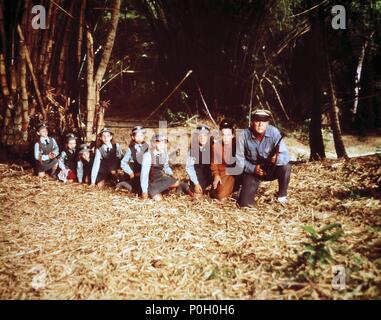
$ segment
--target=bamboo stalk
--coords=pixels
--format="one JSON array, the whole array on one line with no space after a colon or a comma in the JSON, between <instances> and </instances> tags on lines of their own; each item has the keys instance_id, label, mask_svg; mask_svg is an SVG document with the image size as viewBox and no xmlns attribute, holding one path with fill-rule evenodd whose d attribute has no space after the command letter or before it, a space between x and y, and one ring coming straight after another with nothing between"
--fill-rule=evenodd
<instances>
[{"instance_id":1,"label":"bamboo stalk","mask_svg":"<svg viewBox=\"0 0 381 320\"><path fill-rule=\"evenodd\" d=\"M0 79L1 83L2 93L6 101L7 100L9 99L10 92L9 91L7 79L6 75L5 60L3 53L0 53Z\"/></svg>"},{"instance_id":2,"label":"bamboo stalk","mask_svg":"<svg viewBox=\"0 0 381 320\"><path fill-rule=\"evenodd\" d=\"M91 33L87 30L87 102L87 109L86 132L86 140L89 141L92 139L94 131L94 125L95 108L100 100L100 89L102 82L111 54L115 39L119 16L121 0L115 0L111 10L111 25L108 33L99 64L94 77L94 62L93 41ZM96 125L95 131L99 130ZM102 120L99 122L95 122L101 124Z\"/></svg>"},{"instance_id":3,"label":"bamboo stalk","mask_svg":"<svg viewBox=\"0 0 381 320\"><path fill-rule=\"evenodd\" d=\"M254 79L253 77L251 84L250 100L249 107L249 113L248 117L249 127L251 126L251 116L252 112L253 100Z\"/></svg>"},{"instance_id":4,"label":"bamboo stalk","mask_svg":"<svg viewBox=\"0 0 381 320\"><path fill-rule=\"evenodd\" d=\"M143 121L145 121L149 120L169 99L180 87L184 82L192 73L194 71L190 70L187 73L175 87L167 97L161 102L157 108L153 110L149 116Z\"/></svg>"},{"instance_id":5,"label":"bamboo stalk","mask_svg":"<svg viewBox=\"0 0 381 320\"><path fill-rule=\"evenodd\" d=\"M3 2L1 2L0 5L0 31L1 39L2 51L5 55L6 49L6 36L4 26L4 19L3 6Z\"/></svg>"},{"instance_id":6,"label":"bamboo stalk","mask_svg":"<svg viewBox=\"0 0 381 320\"><path fill-rule=\"evenodd\" d=\"M0 55L0 75L2 92L4 101L5 109L5 115L3 120L2 129L2 136L1 140L3 144L5 144L8 138L8 130L11 122L12 116L12 112L13 104L12 100L10 96L6 74L5 61L4 56L1 52Z\"/></svg>"},{"instance_id":7,"label":"bamboo stalk","mask_svg":"<svg viewBox=\"0 0 381 320\"><path fill-rule=\"evenodd\" d=\"M95 110L96 99L95 94L95 88L93 75L94 73L94 59L93 42L93 38L89 29L86 33L87 53L86 67L87 69L87 94L86 107L87 111L86 124L86 141L89 142L93 139L93 125Z\"/></svg>"},{"instance_id":8,"label":"bamboo stalk","mask_svg":"<svg viewBox=\"0 0 381 320\"><path fill-rule=\"evenodd\" d=\"M273 82L267 77L264 78L269 82L269 83L273 89L276 95L278 101L285 116L288 121L290 120L290 118L286 111L279 94L278 91L275 86Z\"/></svg>"},{"instance_id":9,"label":"bamboo stalk","mask_svg":"<svg viewBox=\"0 0 381 320\"><path fill-rule=\"evenodd\" d=\"M368 39L365 40L363 47L362 45L362 50L358 60L357 69L356 67L355 87L354 91L355 93L355 97L352 109L352 113L355 117L357 113L358 104L359 100L360 84L362 71L363 63L365 56L366 50L371 39L373 37L374 31L373 31L370 35Z\"/></svg>"},{"instance_id":10,"label":"bamboo stalk","mask_svg":"<svg viewBox=\"0 0 381 320\"><path fill-rule=\"evenodd\" d=\"M65 66L66 58L68 55L68 50L70 41L72 25L72 19L68 16L66 23L65 31L62 45L59 57L59 62L58 71L57 84L58 88L63 89L63 85L65 76ZM72 2L69 9L70 13L71 14L72 14L74 7L74 2Z\"/></svg>"},{"instance_id":11,"label":"bamboo stalk","mask_svg":"<svg viewBox=\"0 0 381 320\"><path fill-rule=\"evenodd\" d=\"M48 119L47 118L46 110L45 110L38 83L37 79L35 75L33 65L31 60L30 57L28 49L25 43L25 39L23 35L23 33L19 24L17 26L17 31L19 35L20 39L20 41L24 47L25 51L25 55L28 68L32 78L33 85L35 90L37 101L40 107L44 120Z\"/></svg>"},{"instance_id":12,"label":"bamboo stalk","mask_svg":"<svg viewBox=\"0 0 381 320\"><path fill-rule=\"evenodd\" d=\"M46 51L44 59L42 74L42 81L45 94L46 92L48 87L50 87L50 83L51 79L49 71L49 68L51 68L52 62L53 44L53 40L55 32L56 26L57 10L58 9L54 8L52 14L51 20L52 22L50 25L48 42L47 43Z\"/></svg>"},{"instance_id":13,"label":"bamboo stalk","mask_svg":"<svg viewBox=\"0 0 381 320\"><path fill-rule=\"evenodd\" d=\"M96 103L95 103L98 108L98 111L96 117L96 123L95 130L93 128L93 132L95 131L96 135L98 135L103 127L104 127L104 114L105 110L103 106L101 105L100 100L100 87L99 83L95 83L96 87Z\"/></svg>"},{"instance_id":14,"label":"bamboo stalk","mask_svg":"<svg viewBox=\"0 0 381 320\"><path fill-rule=\"evenodd\" d=\"M86 5L86 0L82 0L81 3L80 11L79 16L79 25L78 32L77 51L77 61L78 67L80 66L82 59L82 48L83 36L84 20L84 16Z\"/></svg>"},{"instance_id":15,"label":"bamboo stalk","mask_svg":"<svg viewBox=\"0 0 381 320\"><path fill-rule=\"evenodd\" d=\"M14 64L11 64L10 69L10 80L11 86L10 84L11 94L12 96L15 101L16 96L17 86L17 81L16 72Z\"/></svg>"},{"instance_id":16,"label":"bamboo stalk","mask_svg":"<svg viewBox=\"0 0 381 320\"><path fill-rule=\"evenodd\" d=\"M115 39L120 10L121 0L115 0L112 8L112 12L111 24L110 28L105 45L104 44L102 56L97 70L95 76L93 80L101 86L102 82L111 54Z\"/></svg>"},{"instance_id":17,"label":"bamboo stalk","mask_svg":"<svg viewBox=\"0 0 381 320\"><path fill-rule=\"evenodd\" d=\"M217 123L216 123L211 114L205 100L201 91L200 87L197 84L198 91L200 95L201 99L206 110L208 115L216 127L218 127Z\"/></svg>"},{"instance_id":18,"label":"bamboo stalk","mask_svg":"<svg viewBox=\"0 0 381 320\"><path fill-rule=\"evenodd\" d=\"M52 19L53 13L52 15L53 9L54 9L52 4L49 4L49 8L47 14L47 29L43 31L42 43L40 51L39 59L38 64L38 70L41 71L43 70L43 65L45 60L45 56L47 51L47 47L49 39L49 30L52 23L53 22Z\"/></svg>"},{"instance_id":19,"label":"bamboo stalk","mask_svg":"<svg viewBox=\"0 0 381 320\"><path fill-rule=\"evenodd\" d=\"M330 106L329 107L330 124L334 140L335 150L338 158L348 158L342 135L341 127L339 119L339 110L336 95L333 75L332 73L328 48L327 41L327 30L322 22L322 33L323 39L322 43L324 64L326 75L328 82L328 93Z\"/></svg>"},{"instance_id":20,"label":"bamboo stalk","mask_svg":"<svg viewBox=\"0 0 381 320\"><path fill-rule=\"evenodd\" d=\"M21 46L20 51L20 60L21 65L20 70L20 91L22 111L22 122L21 129L23 136L23 140L27 142L28 132L29 121L28 104L28 96L26 86L26 69L27 71L26 63L26 59L25 46Z\"/></svg>"}]
</instances>

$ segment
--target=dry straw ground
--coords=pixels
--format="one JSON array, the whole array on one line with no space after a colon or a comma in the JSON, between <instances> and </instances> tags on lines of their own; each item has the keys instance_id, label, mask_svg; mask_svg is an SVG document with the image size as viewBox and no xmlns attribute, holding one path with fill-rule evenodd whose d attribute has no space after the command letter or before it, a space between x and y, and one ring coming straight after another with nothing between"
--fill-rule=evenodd
<instances>
[{"instance_id":1,"label":"dry straw ground","mask_svg":"<svg viewBox=\"0 0 381 320\"><path fill-rule=\"evenodd\" d=\"M159 204L138 199L110 189L100 190L77 184L63 184L47 178L41 180L15 166L0 165L0 299L135 299L139 298L172 299L182 298L197 299L350 299L381 299L381 210L380 191L376 183L381 174L380 163L376 156L345 161L329 161L294 165L290 190L290 202L285 208L275 202L276 182L261 184L255 210L245 211L237 208L233 199L221 203L208 199L194 201L186 196L169 195ZM317 227L334 222L341 223L346 235L332 248L335 261L331 264L320 266L315 270L308 266L295 264L308 237L300 226L307 224ZM333 290L331 284L333 263L344 265L346 269L346 289L342 291Z\"/></svg>"}]
</instances>

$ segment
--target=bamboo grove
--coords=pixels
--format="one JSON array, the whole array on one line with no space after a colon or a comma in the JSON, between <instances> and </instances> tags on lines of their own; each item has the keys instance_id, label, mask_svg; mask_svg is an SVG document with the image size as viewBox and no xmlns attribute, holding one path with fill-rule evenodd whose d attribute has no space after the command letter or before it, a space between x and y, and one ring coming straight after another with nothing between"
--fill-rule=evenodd
<instances>
[{"instance_id":1,"label":"bamboo grove","mask_svg":"<svg viewBox=\"0 0 381 320\"><path fill-rule=\"evenodd\" d=\"M100 101L100 89L110 57L114 42L121 2L117 0L109 3L111 16L109 27L97 60L95 58L93 34L94 28L88 20L95 18L86 16L89 5L86 0L66 2L62 1L43 1L39 3L46 8L46 29L34 29L31 22L33 18L32 9L34 3L29 0L17 2L17 6L10 2L0 4L0 23L2 43L1 62L0 68L3 105L3 112L2 143L7 145L18 144L28 141L30 125L37 121L47 121L53 123L52 128L56 128L56 134L62 134L68 130L75 130L86 140L94 139L94 135L103 123L102 105ZM81 90L80 83L85 78L85 90Z\"/></svg>"},{"instance_id":2,"label":"bamboo grove","mask_svg":"<svg viewBox=\"0 0 381 320\"><path fill-rule=\"evenodd\" d=\"M308 126L311 159L323 159L325 155L322 128L326 125L333 134L337 157L347 157L341 133L356 129L361 131L381 128L381 71L380 21L381 1L340 1L347 10L347 29L334 31L331 27L333 0L315 1L210 0L200 1L181 0L175 1L147 0L64 0L18 1L4 0L0 3L0 32L1 40L0 63L1 98L0 113L2 146L13 146L19 153L27 149L34 135L32 130L37 121L47 121L58 139L67 132L74 131L84 141L92 141L104 124L104 116L111 104L113 108L120 108L152 111L188 70L193 70L192 81L186 81L169 105L173 111L199 112L201 103L199 92L201 87L213 115L223 114L232 110L235 117L244 121L249 111L258 106L271 110L277 119L289 127ZM32 8L37 5L43 6L46 11L46 29L34 29L32 22L36 15ZM121 85L115 82L120 77Z\"/></svg>"}]
</instances>

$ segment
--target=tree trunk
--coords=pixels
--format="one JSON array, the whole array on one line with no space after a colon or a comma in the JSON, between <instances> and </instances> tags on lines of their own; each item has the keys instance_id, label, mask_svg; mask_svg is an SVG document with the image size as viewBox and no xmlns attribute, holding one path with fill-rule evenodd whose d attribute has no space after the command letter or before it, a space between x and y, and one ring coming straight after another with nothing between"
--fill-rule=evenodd
<instances>
[{"instance_id":1,"label":"tree trunk","mask_svg":"<svg viewBox=\"0 0 381 320\"><path fill-rule=\"evenodd\" d=\"M321 160L326 158L325 152L324 143L322 135L322 117L321 106L322 102L320 86L319 87L318 83L311 89L313 90L312 99L311 115L311 119L309 127L309 134L310 156L310 160Z\"/></svg>"},{"instance_id":2,"label":"tree trunk","mask_svg":"<svg viewBox=\"0 0 381 320\"><path fill-rule=\"evenodd\" d=\"M121 0L115 0L112 9L112 15L110 29L107 38L106 42L103 48L103 53L94 79L97 84L101 87L102 81L110 58L114 43L119 18L119 14L120 10Z\"/></svg>"},{"instance_id":3,"label":"tree trunk","mask_svg":"<svg viewBox=\"0 0 381 320\"><path fill-rule=\"evenodd\" d=\"M21 45L20 52L20 65L21 63L20 70L20 86L19 88L21 100L20 105L21 103L22 122L21 127L22 137L25 142L27 141L28 137L29 116L28 109L28 97L26 85L26 57L25 46Z\"/></svg>"},{"instance_id":4,"label":"tree trunk","mask_svg":"<svg viewBox=\"0 0 381 320\"><path fill-rule=\"evenodd\" d=\"M17 84L16 73L14 62L15 61L11 61L13 62L10 67L10 80L11 84L10 86L12 98L13 101L17 100L16 99Z\"/></svg>"},{"instance_id":5,"label":"tree trunk","mask_svg":"<svg viewBox=\"0 0 381 320\"><path fill-rule=\"evenodd\" d=\"M4 101L5 109L5 115L3 120L2 129L2 137L1 141L4 145L5 144L7 140L8 131L12 118L12 113L13 103L11 100L8 85L6 74L5 61L4 56L1 52L0 54L0 73L1 85L2 93Z\"/></svg>"},{"instance_id":6,"label":"tree trunk","mask_svg":"<svg viewBox=\"0 0 381 320\"><path fill-rule=\"evenodd\" d=\"M81 0L81 4L79 16L79 26L78 31L77 50L77 62L78 70L79 70L82 60L82 46L84 30L84 17L86 5L86 0Z\"/></svg>"},{"instance_id":7,"label":"tree trunk","mask_svg":"<svg viewBox=\"0 0 381 320\"><path fill-rule=\"evenodd\" d=\"M57 8L54 8L52 13L51 22L49 25L49 30L46 30L50 33L49 34L48 40L46 48L46 52L44 55L44 60L42 72L42 81L43 91L45 95L48 87L50 87L51 80L50 73L49 71L52 65L53 41L55 33L56 25L57 12Z\"/></svg>"},{"instance_id":8,"label":"tree trunk","mask_svg":"<svg viewBox=\"0 0 381 320\"><path fill-rule=\"evenodd\" d=\"M47 14L46 20L47 22L47 29L43 30L42 43L40 51L39 59L38 64L38 70L41 71L43 70L46 52L47 52L47 48L49 39L50 28L52 23L53 12L55 8L56 7L52 4L54 3L49 3L49 8Z\"/></svg>"},{"instance_id":9,"label":"tree trunk","mask_svg":"<svg viewBox=\"0 0 381 320\"><path fill-rule=\"evenodd\" d=\"M5 103L8 103L10 93L9 91L7 77L6 75L5 58L3 53L0 53L0 77L2 93L3 97L4 97Z\"/></svg>"},{"instance_id":10,"label":"tree trunk","mask_svg":"<svg viewBox=\"0 0 381 320\"><path fill-rule=\"evenodd\" d=\"M64 84L65 78L65 71L67 66L66 61L68 55L68 51L69 45L71 38L71 31L73 22L72 18L68 16L66 19L65 33L64 34L63 41L59 57L58 75L57 80L57 85L58 89L61 90L65 88ZM74 4L75 2L73 1L70 6L70 7L69 11L71 15L73 12Z\"/></svg>"},{"instance_id":11,"label":"tree trunk","mask_svg":"<svg viewBox=\"0 0 381 320\"><path fill-rule=\"evenodd\" d=\"M30 58L29 52L26 46L25 41L20 25L17 25L17 31L19 35L20 41L25 50L25 55L27 63L28 68L31 75L36 95L37 101L40 107L44 120L47 120L47 116L46 112L39 87L37 79L35 75L33 66L32 62Z\"/></svg>"},{"instance_id":12,"label":"tree trunk","mask_svg":"<svg viewBox=\"0 0 381 320\"><path fill-rule=\"evenodd\" d=\"M3 2L1 2L0 5L0 31L1 41L2 51L4 55L6 51L6 38L4 26L4 19L3 6Z\"/></svg>"},{"instance_id":13,"label":"tree trunk","mask_svg":"<svg viewBox=\"0 0 381 320\"><path fill-rule=\"evenodd\" d=\"M94 139L94 132L93 128L95 112L96 107L99 102L100 87L101 87L103 78L107 68L114 43L119 17L121 0L114 0L112 7L110 29L107 36L98 68L93 79L94 62L93 41L90 31L87 31L87 82L87 110L86 133L86 140L89 141ZM101 131L97 124L96 132ZM101 125L103 121L97 122L95 123Z\"/></svg>"},{"instance_id":14,"label":"tree trunk","mask_svg":"<svg viewBox=\"0 0 381 320\"><path fill-rule=\"evenodd\" d=\"M89 29L86 33L87 53L87 58L86 62L87 70L87 96L86 107L87 111L86 128L86 141L89 142L94 140L93 129L93 124L95 112L96 98L95 86L94 81L93 75L94 71L94 59L93 42L93 38Z\"/></svg>"},{"instance_id":15,"label":"tree trunk","mask_svg":"<svg viewBox=\"0 0 381 320\"><path fill-rule=\"evenodd\" d=\"M368 46L370 39L373 37L374 31L370 35L369 39L366 39L364 44L362 47L361 54L360 54L356 70L354 95L355 97L353 106L352 110L352 114L353 118L355 118L357 113L359 97L361 76L366 50Z\"/></svg>"},{"instance_id":16,"label":"tree trunk","mask_svg":"<svg viewBox=\"0 0 381 320\"><path fill-rule=\"evenodd\" d=\"M324 23L324 19L321 20L323 31L323 53L325 68L328 84L329 108L330 121L330 125L332 130L334 142L336 153L338 158L348 158L348 157L343 140L339 118L339 109L337 104L337 100L335 90L333 77L331 69L330 61L327 43L327 34L326 29Z\"/></svg>"},{"instance_id":17,"label":"tree trunk","mask_svg":"<svg viewBox=\"0 0 381 320\"><path fill-rule=\"evenodd\" d=\"M309 46L312 60L316 62L312 65L314 76L314 83L312 89L311 114L310 112L311 120L309 127L310 160L321 160L326 158L322 130L322 96L323 88L321 76L321 71L322 61L320 55L320 47L322 34L320 28L319 18L316 13L310 18L311 32Z\"/></svg>"},{"instance_id":18,"label":"tree trunk","mask_svg":"<svg viewBox=\"0 0 381 320\"><path fill-rule=\"evenodd\" d=\"M6 37L4 25L4 23L3 2L1 2L0 5L0 29L1 43L0 64L0 76L1 90L3 97L4 101L4 105L7 106L9 102L9 97L10 93L9 90L7 77L6 72L6 54L7 50L6 41Z\"/></svg>"}]
</instances>

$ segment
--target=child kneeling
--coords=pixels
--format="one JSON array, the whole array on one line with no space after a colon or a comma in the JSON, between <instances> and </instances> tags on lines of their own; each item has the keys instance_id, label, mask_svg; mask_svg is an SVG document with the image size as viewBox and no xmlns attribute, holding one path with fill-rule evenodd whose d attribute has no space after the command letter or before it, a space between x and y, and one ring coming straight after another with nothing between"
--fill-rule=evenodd
<instances>
[{"instance_id":1,"label":"child kneeling","mask_svg":"<svg viewBox=\"0 0 381 320\"><path fill-rule=\"evenodd\" d=\"M141 193L140 179L141 167L144 153L148 151L149 145L145 141L145 129L141 126L137 126L132 129L131 136L131 142L128 149L121 162L121 167L127 177L126 181L120 182L117 186L118 189L125 188L129 191L131 191L140 195Z\"/></svg>"},{"instance_id":2,"label":"child kneeling","mask_svg":"<svg viewBox=\"0 0 381 320\"><path fill-rule=\"evenodd\" d=\"M120 161L123 155L119 144L113 142L113 132L105 127L100 133L101 137L101 141L102 145L96 149L94 161L92 169L91 178L91 186L96 184L100 187L103 187L106 181L110 180L115 183L118 179L117 172L120 167Z\"/></svg>"},{"instance_id":3,"label":"child kneeling","mask_svg":"<svg viewBox=\"0 0 381 320\"><path fill-rule=\"evenodd\" d=\"M48 127L44 124L40 124L37 128L38 139L34 146L34 155L36 162L35 171L36 169L36 174L40 177L44 177L46 172L50 171L53 178L56 178L56 171L58 166L58 162L57 157L59 153L59 148L54 138L48 136Z\"/></svg>"},{"instance_id":4,"label":"child kneeling","mask_svg":"<svg viewBox=\"0 0 381 320\"><path fill-rule=\"evenodd\" d=\"M60 156L58 160L59 166L61 170L58 176L59 180L63 181L64 183L69 182L73 182L77 180L77 174L76 176L77 168L77 157L76 142L76 138L73 133L66 136L66 143L65 147Z\"/></svg>"},{"instance_id":5,"label":"child kneeling","mask_svg":"<svg viewBox=\"0 0 381 320\"><path fill-rule=\"evenodd\" d=\"M179 187L179 181L173 176L173 172L169 165L169 156L166 149L168 140L165 136L156 134L152 137L150 150L143 155L141 174L140 179L143 199L147 199L149 195L154 200L158 201L162 200L161 193L167 190Z\"/></svg>"}]
</instances>

